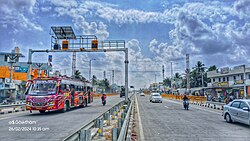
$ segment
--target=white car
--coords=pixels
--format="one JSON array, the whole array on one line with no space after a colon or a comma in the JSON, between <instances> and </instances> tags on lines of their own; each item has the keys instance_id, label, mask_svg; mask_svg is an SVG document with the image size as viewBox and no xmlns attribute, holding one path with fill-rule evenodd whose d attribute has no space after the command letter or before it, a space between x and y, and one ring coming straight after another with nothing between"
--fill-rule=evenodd
<instances>
[{"instance_id":1,"label":"white car","mask_svg":"<svg viewBox=\"0 0 250 141\"><path fill-rule=\"evenodd\" d=\"M250 100L248 99L242 99L238 100L239 99L235 100L226 105L224 105L223 110L223 115L224 119L228 122L238 122L243 123L249 125L250 125Z\"/></svg>"},{"instance_id":2,"label":"white car","mask_svg":"<svg viewBox=\"0 0 250 141\"><path fill-rule=\"evenodd\" d=\"M153 103L155 102L162 103L162 96L158 93L151 93L150 98L149 97L150 102L154 102Z\"/></svg>"},{"instance_id":3,"label":"white car","mask_svg":"<svg viewBox=\"0 0 250 141\"><path fill-rule=\"evenodd\" d=\"M145 96L145 94L144 93L140 93L140 96Z\"/></svg>"}]
</instances>

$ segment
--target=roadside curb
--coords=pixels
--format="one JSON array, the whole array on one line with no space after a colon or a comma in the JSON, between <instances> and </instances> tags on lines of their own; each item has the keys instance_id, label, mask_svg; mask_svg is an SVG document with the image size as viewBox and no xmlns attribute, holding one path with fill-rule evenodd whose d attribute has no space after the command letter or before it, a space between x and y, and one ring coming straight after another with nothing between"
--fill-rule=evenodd
<instances>
[{"instance_id":1,"label":"roadside curb","mask_svg":"<svg viewBox=\"0 0 250 141\"><path fill-rule=\"evenodd\" d=\"M223 106L225 105L219 105L207 103L205 103L207 104L203 103L193 102L195 103L190 103L194 105L195 105L209 108L219 110L223 110Z\"/></svg>"},{"instance_id":2,"label":"roadside curb","mask_svg":"<svg viewBox=\"0 0 250 141\"><path fill-rule=\"evenodd\" d=\"M189 103L195 105L202 107L211 108L209 109L223 110L224 103L223 105L211 104L206 102L206 103L192 102ZM170 99L171 100L173 100L180 101L175 99ZM164 98L167 99L169 98Z\"/></svg>"}]
</instances>

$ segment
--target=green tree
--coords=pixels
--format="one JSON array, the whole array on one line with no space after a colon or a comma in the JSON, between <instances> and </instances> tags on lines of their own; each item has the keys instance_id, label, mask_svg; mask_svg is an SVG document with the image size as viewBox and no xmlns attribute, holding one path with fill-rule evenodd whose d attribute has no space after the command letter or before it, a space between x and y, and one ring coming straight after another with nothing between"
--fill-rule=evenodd
<instances>
[{"instance_id":1,"label":"green tree","mask_svg":"<svg viewBox=\"0 0 250 141\"><path fill-rule=\"evenodd\" d=\"M98 85L98 80L96 76L94 75L93 74L92 81L93 86L94 85Z\"/></svg>"},{"instance_id":2,"label":"green tree","mask_svg":"<svg viewBox=\"0 0 250 141\"><path fill-rule=\"evenodd\" d=\"M74 77L77 79L81 79L82 76L80 71L78 70L76 70L74 74Z\"/></svg>"},{"instance_id":3,"label":"green tree","mask_svg":"<svg viewBox=\"0 0 250 141\"><path fill-rule=\"evenodd\" d=\"M207 71L213 71L217 69L218 68L214 65L213 65L209 67Z\"/></svg>"},{"instance_id":4,"label":"green tree","mask_svg":"<svg viewBox=\"0 0 250 141\"><path fill-rule=\"evenodd\" d=\"M167 78L163 80L163 85L170 87L171 85L171 79L167 77Z\"/></svg>"},{"instance_id":5,"label":"green tree","mask_svg":"<svg viewBox=\"0 0 250 141\"><path fill-rule=\"evenodd\" d=\"M77 69L74 75L74 78L82 81L86 81L86 78L82 76L80 71L78 70Z\"/></svg>"},{"instance_id":6,"label":"green tree","mask_svg":"<svg viewBox=\"0 0 250 141\"><path fill-rule=\"evenodd\" d=\"M178 80L181 79L181 75L177 72L176 74L175 72L174 79L174 80Z\"/></svg>"},{"instance_id":7,"label":"green tree","mask_svg":"<svg viewBox=\"0 0 250 141\"><path fill-rule=\"evenodd\" d=\"M191 73L191 86L194 87L201 87L202 85L202 77L203 75L204 85L205 87L207 84L207 74L205 72L206 67L205 66L201 61L198 61L194 68L193 69Z\"/></svg>"},{"instance_id":8,"label":"green tree","mask_svg":"<svg viewBox=\"0 0 250 141\"><path fill-rule=\"evenodd\" d=\"M108 79L104 78L106 79L100 81L99 86L103 88L103 90L104 88L106 92L109 91L110 88Z\"/></svg>"},{"instance_id":9,"label":"green tree","mask_svg":"<svg viewBox=\"0 0 250 141\"><path fill-rule=\"evenodd\" d=\"M189 76L190 79L190 69L185 69L185 72L181 75L183 75L182 79L181 88L187 88L187 77Z\"/></svg>"},{"instance_id":10,"label":"green tree","mask_svg":"<svg viewBox=\"0 0 250 141\"><path fill-rule=\"evenodd\" d=\"M179 82L182 78L180 74L178 72L174 74L173 83L173 87L175 88L179 88L180 86Z\"/></svg>"},{"instance_id":11,"label":"green tree","mask_svg":"<svg viewBox=\"0 0 250 141\"><path fill-rule=\"evenodd\" d=\"M193 69L197 71L198 74L205 71L206 68L204 64L200 61L199 60Z\"/></svg>"}]
</instances>

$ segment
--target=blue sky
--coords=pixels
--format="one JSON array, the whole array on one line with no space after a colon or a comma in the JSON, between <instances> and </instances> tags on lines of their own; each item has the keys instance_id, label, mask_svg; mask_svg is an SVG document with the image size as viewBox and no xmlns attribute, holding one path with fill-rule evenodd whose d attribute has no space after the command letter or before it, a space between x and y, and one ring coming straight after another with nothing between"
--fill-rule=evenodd
<instances>
[{"instance_id":1,"label":"blue sky","mask_svg":"<svg viewBox=\"0 0 250 141\"><path fill-rule=\"evenodd\" d=\"M170 61L174 61L174 72L182 73L185 68L185 54L190 53L190 66L193 67L197 61L201 61L207 66L215 65L219 67L239 65L240 64L249 64L250 41L250 0L211 0L207 1L203 0L165 0L161 1L151 0L123 0L119 1L115 0L94 0L90 1L78 0L14 0L8 1L0 0L0 28L1 34L0 51L9 52L16 46L20 47L22 52L26 57L21 60L27 61L28 49L50 49L50 37L49 32L51 26L62 25L68 25L72 26L76 34L93 34L97 35L99 40L114 39L119 39L126 40L126 45L129 49L130 71L130 85L135 85L139 87L143 87L155 81L155 74L157 77L157 81L162 81L161 67L165 64L165 77L170 75ZM103 70L107 70L108 78L112 69L117 70L116 74L115 82L122 84L124 80L124 53L93 53L89 54L85 53L77 54L77 68L81 70L83 75L88 79L88 63L82 60L97 59L93 64L93 73L99 78L103 78ZM54 70L60 70L70 75L71 61L72 54L60 53L62 54L53 54L53 64ZM46 62L48 54L34 54L33 61ZM154 72L141 72L143 71L156 71Z\"/></svg>"}]
</instances>

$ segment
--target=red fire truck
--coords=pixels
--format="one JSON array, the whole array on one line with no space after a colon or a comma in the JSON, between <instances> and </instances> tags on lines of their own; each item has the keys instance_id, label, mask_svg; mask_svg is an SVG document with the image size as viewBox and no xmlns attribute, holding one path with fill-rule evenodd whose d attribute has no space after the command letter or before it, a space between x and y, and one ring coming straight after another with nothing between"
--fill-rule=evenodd
<instances>
[{"instance_id":1,"label":"red fire truck","mask_svg":"<svg viewBox=\"0 0 250 141\"><path fill-rule=\"evenodd\" d=\"M93 91L91 86L90 83L77 80L65 77L40 77L42 78L38 78L31 80L29 80L26 85L27 86L26 97L26 110L39 110L40 113L45 113L45 111L50 111L59 110L63 112L70 110L73 107L86 107L89 103L93 102Z\"/></svg>"}]
</instances>

